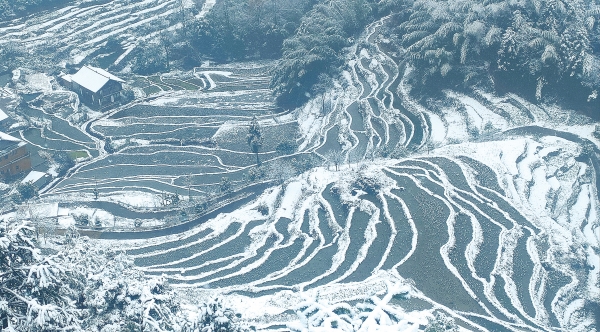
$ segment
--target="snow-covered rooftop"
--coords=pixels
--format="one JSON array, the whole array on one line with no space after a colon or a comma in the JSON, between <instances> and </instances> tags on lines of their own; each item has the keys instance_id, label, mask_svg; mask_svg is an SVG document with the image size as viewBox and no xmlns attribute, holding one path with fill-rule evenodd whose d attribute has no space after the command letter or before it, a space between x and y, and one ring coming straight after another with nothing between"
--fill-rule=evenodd
<instances>
[{"instance_id":1,"label":"snow-covered rooftop","mask_svg":"<svg viewBox=\"0 0 600 332\"><path fill-rule=\"evenodd\" d=\"M0 121L2 121L8 118L8 116L1 108L0 110Z\"/></svg>"},{"instance_id":2,"label":"snow-covered rooftop","mask_svg":"<svg viewBox=\"0 0 600 332\"><path fill-rule=\"evenodd\" d=\"M66 74L62 73L59 77L64 80L68 82L72 82L72 75L68 74Z\"/></svg>"},{"instance_id":3,"label":"snow-covered rooftop","mask_svg":"<svg viewBox=\"0 0 600 332\"><path fill-rule=\"evenodd\" d=\"M111 80L119 82L124 84L125 81L119 78L100 68L85 65L77 73L71 76L72 81L91 91L95 93L99 91L103 86Z\"/></svg>"},{"instance_id":4,"label":"snow-covered rooftop","mask_svg":"<svg viewBox=\"0 0 600 332\"><path fill-rule=\"evenodd\" d=\"M20 182L25 183L30 182L34 182L34 183L42 178L48 174L44 172L34 171L32 171Z\"/></svg>"},{"instance_id":5,"label":"snow-covered rooftop","mask_svg":"<svg viewBox=\"0 0 600 332\"><path fill-rule=\"evenodd\" d=\"M21 140L5 133L4 132L0 132L0 142L6 141L9 142L20 142Z\"/></svg>"},{"instance_id":6,"label":"snow-covered rooftop","mask_svg":"<svg viewBox=\"0 0 600 332\"><path fill-rule=\"evenodd\" d=\"M0 132L0 153L1 153L8 149L17 144L19 144L23 142L21 140L2 132Z\"/></svg>"}]
</instances>

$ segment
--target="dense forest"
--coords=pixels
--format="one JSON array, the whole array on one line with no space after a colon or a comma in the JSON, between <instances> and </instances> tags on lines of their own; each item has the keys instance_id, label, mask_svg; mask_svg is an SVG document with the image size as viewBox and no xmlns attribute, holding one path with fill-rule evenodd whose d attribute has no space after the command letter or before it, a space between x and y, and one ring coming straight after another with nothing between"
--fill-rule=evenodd
<instances>
[{"instance_id":1,"label":"dense forest","mask_svg":"<svg viewBox=\"0 0 600 332\"><path fill-rule=\"evenodd\" d=\"M405 51L405 57L414 69L413 82L422 86L469 86L491 83L497 91L518 91L533 99L549 98L553 100L569 97L572 101L583 102L595 100L600 80L600 61L597 54L600 50L599 30L600 6L593 0L566 1L556 0L496 1L434 1L420 0L414 2L409 11L397 16L392 28L398 48Z\"/></svg>"}]
</instances>

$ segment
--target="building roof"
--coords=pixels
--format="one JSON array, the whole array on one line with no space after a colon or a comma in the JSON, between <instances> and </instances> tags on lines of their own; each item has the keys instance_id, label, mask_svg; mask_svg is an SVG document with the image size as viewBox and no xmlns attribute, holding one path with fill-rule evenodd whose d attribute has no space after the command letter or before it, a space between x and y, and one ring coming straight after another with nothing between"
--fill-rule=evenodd
<instances>
[{"instance_id":1,"label":"building roof","mask_svg":"<svg viewBox=\"0 0 600 332\"><path fill-rule=\"evenodd\" d=\"M72 82L72 75L63 73L60 73L62 74L58 77L68 82Z\"/></svg>"},{"instance_id":2,"label":"building roof","mask_svg":"<svg viewBox=\"0 0 600 332\"><path fill-rule=\"evenodd\" d=\"M4 121L4 120L8 119L8 115L1 109L0 110L0 121Z\"/></svg>"},{"instance_id":3,"label":"building roof","mask_svg":"<svg viewBox=\"0 0 600 332\"><path fill-rule=\"evenodd\" d=\"M103 86L111 80L119 82L124 84L125 81L115 76L100 68L85 65L77 73L71 76L72 81L87 89L95 93L99 91Z\"/></svg>"},{"instance_id":4,"label":"building roof","mask_svg":"<svg viewBox=\"0 0 600 332\"><path fill-rule=\"evenodd\" d=\"M0 132L0 154L1 154L7 150L12 150L12 146L17 146L24 142L21 141L21 140L2 132Z\"/></svg>"},{"instance_id":5,"label":"building roof","mask_svg":"<svg viewBox=\"0 0 600 332\"><path fill-rule=\"evenodd\" d=\"M30 181L34 183L36 182L47 175L49 175L47 173L43 172L36 171L32 171L20 182L23 183L30 182Z\"/></svg>"}]
</instances>

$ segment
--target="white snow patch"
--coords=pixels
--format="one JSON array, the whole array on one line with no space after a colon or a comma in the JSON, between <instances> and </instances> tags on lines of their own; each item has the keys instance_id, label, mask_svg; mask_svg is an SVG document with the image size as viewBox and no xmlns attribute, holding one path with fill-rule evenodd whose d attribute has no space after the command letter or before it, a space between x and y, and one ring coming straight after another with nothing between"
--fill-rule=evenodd
<instances>
[{"instance_id":1,"label":"white snow patch","mask_svg":"<svg viewBox=\"0 0 600 332\"><path fill-rule=\"evenodd\" d=\"M466 141L469 139L467 127L464 119L456 110L452 109L442 109L444 117L447 122L447 126L446 127L447 131L446 135L448 139L452 139L460 141Z\"/></svg>"},{"instance_id":2,"label":"white snow patch","mask_svg":"<svg viewBox=\"0 0 600 332\"><path fill-rule=\"evenodd\" d=\"M209 87L210 86L208 90L213 90L216 86L216 84L212 78L211 75L218 75L222 76L229 77L233 74L232 72L224 71L200 71L202 72L194 73L194 74L197 78L201 79L201 76L204 76L209 83Z\"/></svg>"},{"instance_id":3,"label":"white snow patch","mask_svg":"<svg viewBox=\"0 0 600 332\"><path fill-rule=\"evenodd\" d=\"M35 73L37 74L26 75L25 78L28 88L29 88L35 91L48 92L52 91L52 85L50 81L50 77L49 77L44 73Z\"/></svg>"},{"instance_id":4,"label":"white snow patch","mask_svg":"<svg viewBox=\"0 0 600 332\"><path fill-rule=\"evenodd\" d=\"M430 139L435 142L443 142L446 138L447 133L447 129L444 123L439 115L432 113L427 113L431 123L430 134L431 134Z\"/></svg>"},{"instance_id":5,"label":"white snow patch","mask_svg":"<svg viewBox=\"0 0 600 332\"><path fill-rule=\"evenodd\" d=\"M122 191L124 192L113 193L103 196L110 201L121 203L134 207L146 207L153 208L161 205L161 199L158 195L150 193L137 191Z\"/></svg>"},{"instance_id":6,"label":"white snow patch","mask_svg":"<svg viewBox=\"0 0 600 332\"><path fill-rule=\"evenodd\" d=\"M590 184L583 184L581 188L575 204L571 207L570 212L570 220L572 224L577 225L581 225L586 218L586 213L588 208L590 204Z\"/></svg>"},{"instance_id":7,"label":"white snow patch","mask_svg":"<svg viewBox=\"0 0 600 332\"><path fill-rule=\"evenodd\" d=\"M205 16L212 8L216 3L216 0L206 0L203 5L201 10L196 16L196 18L201 18Z\"/></svg>"},{"instance_id":8,"label":"white snow patch","mask_svg":"<svg viewBox=\"0 0 600 332\"><path fill-rule=\"evenodd\" d=\"M296 205L298 204L302 195L302 191L303 185L301 181L295 181L287 185L285 193L283 197L279 208L276 214L277 218L284 218L293 219Z\"/></svg>"},{"instance_id":9,"label":"white snow patch","mask_svg":"<svg viewBox=\"0 0 600 332\"><path fill-rule=\"evenodd\" d=\"M467 107L467 111L470 112L470 110L474 111L477 115L473 114L474 118L479 117L482 122L479 126L484 126L488 123L492 124L494 128L497 128L503 130L507 128L508 124L506 120L501 116L495 113L480 103L476 100L470 97L456 94L455 97L462 103ZM449 95L452 96L452 94Z\"/></svg>"}]
</instances>

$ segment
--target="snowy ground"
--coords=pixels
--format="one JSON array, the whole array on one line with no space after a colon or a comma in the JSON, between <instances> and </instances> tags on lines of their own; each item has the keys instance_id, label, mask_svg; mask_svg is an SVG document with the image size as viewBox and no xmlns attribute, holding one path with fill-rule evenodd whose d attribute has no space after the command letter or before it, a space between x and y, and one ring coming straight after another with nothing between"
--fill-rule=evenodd
<instances>
[{"instance_id":1,"label":"snowy ground","mask_svg":"<svg viewBox=\"0 0 600 332\"><path fill-rule=\"evenodd\" d=\"M93 188L97 185L104 200L151 209L162 192L193 193L193 197L211 194L224 176L239 184L255 160L244 139L250 118L257 115L267 137L296 139L300 152L331 159L336 152L342 153L337 172L332 162L286 180L233 212L220 214L191 230L179 234L145 240L102 240L97 244L123 248L148 275L164 276L192 301L226 293L226 304L244 313L244 320L261 330L315 330L336 320L340 330L351 330L360 312L354 312L349 321L334 311L367 299L379 303L364 321L364 330L373 329L375 322L402 330L416 330L436 308L447 312L466 330L544 331L558 329L589 331L595 320L584 304L599 296L600 243L598 181L598 141L593 134L595 124L581 115L549 105L533 105L515 95L497 96L477 91L469 95L445 90L455 106L434 107L435 103L424 105L413 99L406 78L410 68L397 64L379 47L383 20L370 25L358 45L371 44L369 48L354 47L348 60L349 68L325 97L332 110L323 113L321 96L317 96L302 108L282 115L274 110L265 63L197 68L194 73L205 91L163 91L155 100L125 107L91 123L90 128L122 145L117 153L93 156L42 195L42 199L82 196L81 201L90 201ZM170 10L171 2L155 3L148 0L140 17ZM73 207L70 212L96 214L109 226L111 215L96 209ZM264 163L279 159L274 144L265 145L260 156ZM213 140L216 146L185 146L183 139ZM39 89L46 89L45 78L31 75L24 80ZM66 22L81 9L64 9L55 19ZM395 292L406 294L409 300L393 300ZM83 138L72 143L97 146L98 141L85 142ZM588 141L597 150L582 155ZM95 37L99 42L108 35L105 31ZM41 26L28 28L34 37ZM60 125L54 117L50 131Z\"/></svg>"}]
</instances>

